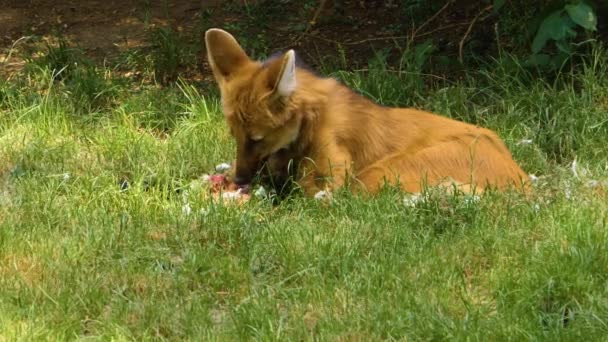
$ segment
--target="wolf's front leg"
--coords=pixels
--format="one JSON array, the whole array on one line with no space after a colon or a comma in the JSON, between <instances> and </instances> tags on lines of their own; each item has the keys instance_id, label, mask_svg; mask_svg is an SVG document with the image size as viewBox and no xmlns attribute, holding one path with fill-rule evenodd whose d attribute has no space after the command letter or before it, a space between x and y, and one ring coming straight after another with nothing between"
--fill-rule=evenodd
<instances>
[{"instance_id":1,"label":"wolf's front leg","mask_svg":"<svg viewBox=\"0 0 608 342\"><path fill-rule=\"evenodd\" d=\"M333 146L329 145L314 158L306 159L302 162L300 185L304 188L306 195L313 196L320 191L331 192L339 188L343 187L352 170L350 153L347 151L337 146Z\"/></svg>"},{"instance_id":2,"label":"wolf's front leg","mask_svg":"<svg viewBox=\"0 0 608 342\"><path fill-rule=\"evenodd\" d=\"M282 149L270 155L263 164L261 172L261 183L267 185L278 191L289 189L288 185L289 185L292 178L297 170L297 159L296 155L287 149Z\"/></svg>"}]
</instances>

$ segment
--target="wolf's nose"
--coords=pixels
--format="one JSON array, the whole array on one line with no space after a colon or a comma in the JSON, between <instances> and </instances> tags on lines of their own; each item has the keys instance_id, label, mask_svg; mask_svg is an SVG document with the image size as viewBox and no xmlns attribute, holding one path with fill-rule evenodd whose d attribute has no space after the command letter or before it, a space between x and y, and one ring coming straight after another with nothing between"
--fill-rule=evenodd
<instances>
[{"instance_id":1,"label":"wolf's nose","mask_svg":"<svg viewBox=\"0 0 608 342\"><path fill-rule=\"evenodd\" d=\"M233 179L233 182L238 185L244 185L249 184L250 180L249 177L245 177L241 175L235 175Z\"/></svg>"}]
</instances>

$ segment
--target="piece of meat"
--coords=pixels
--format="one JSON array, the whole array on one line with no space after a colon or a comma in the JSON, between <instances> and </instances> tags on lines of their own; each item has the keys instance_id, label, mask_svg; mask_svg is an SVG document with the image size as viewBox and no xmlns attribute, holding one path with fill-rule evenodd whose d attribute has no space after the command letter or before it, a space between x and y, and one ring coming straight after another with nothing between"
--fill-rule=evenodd
<instances>
[{"instance_id":1,"label":"piece of meat","mask_svg":"<svg viewBox=\"0 0 608 342\"><path fill-rule=\"evenodd\" d=\"M204 178L206 178L210 184L210 191L212 195L215 199L222 197L223 199L236 200L240 203L250 200L250 188L249 184L243 185L238 185L232 182L230 182L226 176L222 174L214 174Z\"/></svg>"}]
</instances>

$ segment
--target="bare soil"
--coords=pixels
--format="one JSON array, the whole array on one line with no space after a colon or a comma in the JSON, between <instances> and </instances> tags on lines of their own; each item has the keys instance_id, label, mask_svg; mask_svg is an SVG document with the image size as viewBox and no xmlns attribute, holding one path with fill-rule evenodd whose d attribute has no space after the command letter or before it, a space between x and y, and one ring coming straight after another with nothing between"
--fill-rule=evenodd
<instances>
[{"instance_id":1,"label":"bare soil","mask_svg":"<svg viewBox=\"0 0 608 342\"><path fill-rule=\"evenodd\" d=\"M199 47L196 64L187 70L206 73L202 34L208 27L238 28L238 32L231 31L239 38L260 39L260 45L269 47L269 51L295 48L313 68L329 57L338 60L344 57L351 68L364 67L371 56L380 49L389 48L393 57L398 56L409 40L417 44L431 38L441 55L454 59L458 58L460 41L464 40L464 46L474 49L477 54L495 53L496 46L492 32L496 19L487 10L487 2L463 0L445 2L445 8L439 5L429 5L424 17L410 18L400 1L327 1L319 12L319 1L305 1L205 0L195 1L179 0L163 1L141 0L0 0L0 70L0 75L23 66L23 54L16 53L24 45L35 38L39 41L50 41L59 34L85 51L88 56L98 61L109 60L121 52L129 49L146 47L149 29L156 27L170 27L188 39L191 44Z\"/></svg>"}]
</instances>

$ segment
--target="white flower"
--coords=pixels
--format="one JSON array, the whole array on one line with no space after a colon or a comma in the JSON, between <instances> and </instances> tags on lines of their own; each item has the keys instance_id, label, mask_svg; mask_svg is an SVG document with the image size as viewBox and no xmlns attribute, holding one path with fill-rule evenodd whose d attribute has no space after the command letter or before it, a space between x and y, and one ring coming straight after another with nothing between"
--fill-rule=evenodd
<instances>
[{"instance_id":1,"label":"white flower","mask_svg":"<svg viewBox=\"0 0 608 342\"><path fill-rule=\"evenodd\" d=\"M480 196L476 195L472 195L474 196L467 196L464 198L464 202L467 204L470 204L475 203L480 201Z\"/></svg>"},{"instance_id":2,"label":"white flower","mask_svg":"<svg viewBox=\"0 0 608 342\"><path fill-rule=\"evenodd\" d=\"M589 172L586 168L582 167L583 168L579 167L579 166L577 161L575 157L571 165L571 170L573 174L576 178L579 178L579 176L583 176L583 177L589 174Z\"/></svg>"},{"instance_id":3,"label":"white flower","mask_svg":"<svg viewBox=\"0 0 608 342\"><path fill-rule=\"evenodd\" d=\"M192 210L189 204L190 203L186 203L186 204L182 206L182 211L184 215L190 215L190 214Z\"/></svg>"},{"instance_id":4,"label":"white flower","mask_svg":"<svg viewBox=\"0 0 608 342\"><path fill-rule=\"evenodd\" d=\"M419 193L414 193L416 194L406 195L403 199L404 206L413 207L419 202L424 200L423 196Z\"/></svg>"},{"instance_id":5,"label":"white flower","mask_svg":"<svg viewBox=\"0 0 608 342\"><path fill-rule=\"evenodd\" d=\"M564 194L566 198L566 199L570 200L572 196L572 192L569 186L566 186L564 190Z\"/></svg>"},{"instance_id":6,"label":"white flower","mask_svg":"<svg viewBox=\"0 0 608 342\"><path fill-rule=\"evenodd\" d=\"M539 177L533 174L530 174L528 175L531 182L534 183L538 182L539 178Z\"/></svg>"},{"instance_id":7,"label":"white flower","mask_svg":"<svg viewBox=\"0 0 608 342\"><path fill-rule=\"evenodd\" d=\"M533 140L531 139L522 139L516 144L519 145L529 145L533 143Z\"/></svg>"},{"instance_id":8,"label":"white flower","mask_svg":"<svg viewBox=\"0 0 608 342\"><path fill-rule=\"evenodd\" d=\"M71 177L70 173L67 173L67 172L63 174L62 177L64 181L66 181L70 179Z\"/></svg>"},{"instance_id":9,"label":"white flower","mask_svg":"<svg viewBox=\"0 0 608 342\"><path fill-rule=\"evenodd\" d=\"M267 193L266 189L262 186L258 187L254 193L254 197L255 196L259 198L263 198L267 197Z\"/></svg>"},{"instance_id":10,"label":"white flower","mask_svg":"<svg viewBox=\"0 0 608 342\"><path fill-rule=\"evenodd\" d=\"M210 180L210 175L208 174L203 174L201 177L201 182L204 184L208 183Z\"/></svg>"},{"instance_id":11,"label":"white flower","mask_svg":"<svg viewBox=\"0 0 608 342\"><path fill-rule=\"evenodd\" d=\"M231 165L227 163L222 163L217 165L216 164L215 170L220 173L222 173L229 170L231 167Z\"/></svg>"},{"instance_id":12,"label":"white flower","mask_svg":"<svg viewBox=\"0 0 608 342\"><path fill-rule=\"evenodd\" d=\"M226 191L222 193L222 197L223 199L234 200L239 199L242 195L242 191L243 190L239 189L236 191Z\"/></svg>"},{"instance_id":13,"label":"white flower","mask_svg":"<svg viewBox=\"0 0 608 342\"><path fill-rule=\"evenodd\" d=\"M571 164L571 170L575 177L577 178L579 177L578 174L577 168L578 164L576 159L574 159Z\"/></svg>"},{"instance_id":14,"label":"white flower","mask_svg":"<svg viewBox=\"0 0 608 342\"><path fill-rule=\"evenodd\" d=\"M187 190L184 190L181 195L182 196L182 200L186 202L187 202L190 194L189 193Z\"/></svg>"}]
</instances>

